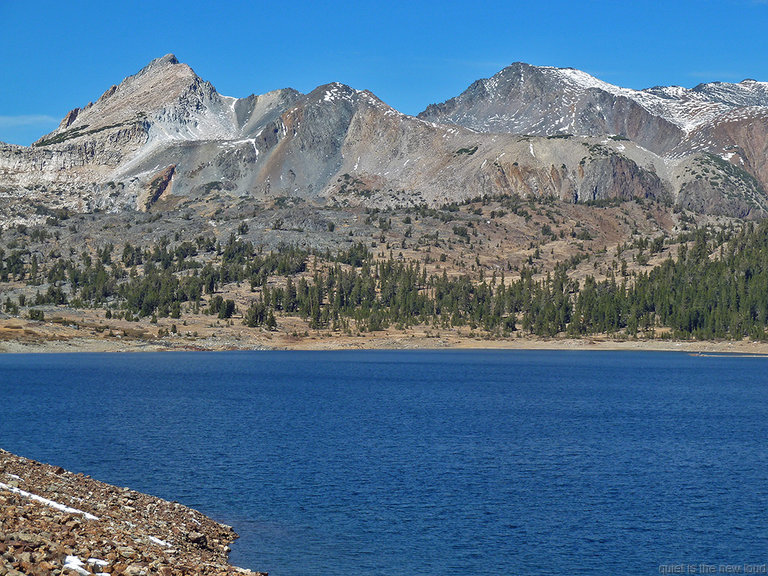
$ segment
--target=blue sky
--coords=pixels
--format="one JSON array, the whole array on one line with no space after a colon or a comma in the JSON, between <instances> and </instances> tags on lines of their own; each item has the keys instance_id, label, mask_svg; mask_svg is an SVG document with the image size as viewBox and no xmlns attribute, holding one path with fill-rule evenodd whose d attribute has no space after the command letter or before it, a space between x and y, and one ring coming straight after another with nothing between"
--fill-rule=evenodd
<instances>
[{"instance_id":1,"label":"blue sky","mask_svg":"<svg viewBox=\"0 0 768 576\"><path fill-rule=\"evenodd\" d=\"M633 88L675 84L690 87L705 81L740 81L747 77L768 82L768 0L600 1L453 2L449 0L412 2L345 2L266 2L226 1L201 3L139 0L130 2L0 0L0 141L26 145L53 129L68 111L98 98L100 94L156 57L172 52L223 94L240 97L289 86L305 92L321 84L337 80L372 92L394 107L411 115L459 93L477 78L488 77L514 61L582 69L610 83Z\"/></svg>"}]
</instances>

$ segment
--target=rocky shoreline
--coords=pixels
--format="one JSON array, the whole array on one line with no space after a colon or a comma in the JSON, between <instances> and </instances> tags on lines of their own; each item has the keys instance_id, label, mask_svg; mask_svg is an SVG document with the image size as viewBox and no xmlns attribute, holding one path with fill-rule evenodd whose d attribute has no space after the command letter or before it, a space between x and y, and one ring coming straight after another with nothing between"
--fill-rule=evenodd
<instances>
[{"instance_id":1,"label":"rocky shoreline","mask_svg":"<svg viewBox=\"0 0 768 576\"><path fill-rule=\"evenodd\" d=\"M17 456L0 449L0 576L86 575L101 574L134 576L157 575L164 576L221 575L260 576L264 574L231 566L228 562L229 545L238 537L232 528L214 521L193 509L125 488L120 488L56 467Z\"/></svg>"}]
</instances>

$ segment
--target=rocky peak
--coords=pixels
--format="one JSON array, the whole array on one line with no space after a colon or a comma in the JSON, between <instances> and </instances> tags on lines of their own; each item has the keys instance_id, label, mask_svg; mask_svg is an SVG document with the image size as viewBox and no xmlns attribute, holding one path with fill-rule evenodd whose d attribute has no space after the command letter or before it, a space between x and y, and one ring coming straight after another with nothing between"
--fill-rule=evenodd
<instances>
[{"instance_id":1,"label":"rocky peak","mask_svg":"<svg viewBox=\"0 0 768 576\"><path fill-rule=\"evenodd\" d=\"M337 82L331 83L319 86L307 95L309 100L315 98L319 101L331 103L341 101L353 103L358 99L359 92L347 85Z\"/></svg>"},{"instance_id":2,"label":"rocky peak","mask_svg":"<svg viewBox=\"0 0 768 576\"><path fill-rule=\"evenodd\" d=\"M153 59L150 63L143 67L140 71L126 79L141 77L150 74L156 74L171 69L176 66L183 66L186 68L190 68L185 64L181 64L174 54L167 54L165 56Z\"/></svg>"},{"instance_id":3,"label":"rocky peak","mask_svg":"<svg viewBox=\"0 0 768 576\"><path fill-rule=\"evenodd\" d=\"M148 114L173 102L182 94L204 83L188 65L179 63L175 57L171 54L161 58L155 59L137 73L127 77L118 85L112 87L101 96L94 106L101 108L100 113L113 113L120 109L127 109L133 112L141 112Z\"/></svg>"},{"instance_id":4,"label":"rocky peak","mask_svg":"<svg viewBox=\"0 0 768 576\"><path fill-rule=\"evenodd\" d=\"M126 78L119 84L106 90L98 100L79 111L70 112L64 122L53 132L40 139L34 146L68 145L79 142L84 138L109 139L117 132L129 130L135 135L129 147L133 150L147 140L203 138L207 137L218 138L228 135L235 129L235 113L230 102L225 103L211 84L200 79L188 65L179 63L174 55L170 54L161 58L155 59L137 73Z\"/></svg>"},{"instance_id":5,"label":"rocky peak","mask_svg":"<svg viewBox=\"0 0 768 576\"><path fill-rule=\"evenodd\" d=\"M152 60L144 69L145 70L151 67L159 67L163 66L176 65L180 63L174 54L170 53L160 57Z\"/></svg>"}]
</instances>

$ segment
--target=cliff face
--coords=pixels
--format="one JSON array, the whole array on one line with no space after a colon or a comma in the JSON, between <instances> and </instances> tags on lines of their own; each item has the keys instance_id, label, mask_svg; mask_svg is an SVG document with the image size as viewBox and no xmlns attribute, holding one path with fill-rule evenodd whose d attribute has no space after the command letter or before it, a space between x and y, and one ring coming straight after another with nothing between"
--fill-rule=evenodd
<instances>
[{"instance_id":1,"label":"cliff face","mask_svg":"<svg viewBox=\"0 0 768 576\"><path fill-rule=\"evenodd\" d=\"M0 145L0 194L8 199L0 214L6 226L23 218L24 206L32 202L75 210L153 210L153 206L176 207L238 197L266 203L282 197L294 197L322 204L384 206L425 204L436 205L488 194L555 197L575 202L613 198L664 198L693 209L759 217L768 209L766 147L768 89L755 82L735 85L703 85L692 90L672 87L637 91L614 87L576 70L514 64L492 78L476 82L460 96L428 109L417 118L398 113L370 93L336 83L322 86L305 95L290 89L239 99L223 96L170 54L106 91L96 102L70 112L57 129L29 147ZM690 162L714 155L733 167L716 164L703 183L689 167Z\"/></svg>"},{"instance_id":2,"label":"cliff face","mask_svg":"<svg viewBox=\"0 0 768 576\"><path fill-rule=\"evenodd\" d=\"M768 108L761 106L756 106L736 109L720 116L714 121L698 128L690 133L686 137L672 152L673 156L684 157L692 153L702 153L716 154L735 166L745 171L755 178L765 190L768 185L768 115Z\"/></svg>"}]
</instances>

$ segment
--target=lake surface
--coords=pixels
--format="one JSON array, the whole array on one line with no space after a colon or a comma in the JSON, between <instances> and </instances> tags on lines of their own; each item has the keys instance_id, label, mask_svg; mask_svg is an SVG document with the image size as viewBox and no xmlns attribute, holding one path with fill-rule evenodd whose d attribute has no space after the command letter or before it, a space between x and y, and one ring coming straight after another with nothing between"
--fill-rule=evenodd
<instances>
[{"instance_id":1,"label":"lake surface","mask_svg":"<svg viewBox=\"0 0 768 576\"><path fill-rule=\"evenodd\" d=\"M278 576L352 575L657 574L667 564L763 564L768 562L768 361L759 358L699 357L671 353L496 351L365 351L357 352L271 352L39 355L0 355L0 446L15 453L185 504L234 527L242 537L233 547L231 562Z\"/></svg>"}]
</instances>

